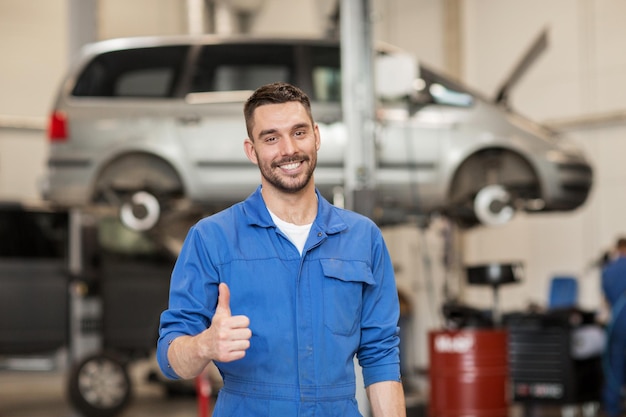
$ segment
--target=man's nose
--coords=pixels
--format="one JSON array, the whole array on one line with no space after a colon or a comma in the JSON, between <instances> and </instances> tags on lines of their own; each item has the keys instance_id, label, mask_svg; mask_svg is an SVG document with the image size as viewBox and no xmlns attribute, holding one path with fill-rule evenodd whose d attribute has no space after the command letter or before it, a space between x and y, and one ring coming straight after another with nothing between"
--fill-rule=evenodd
<instances>
[{"instance_id":1,"label":"man's nose","mask_svg":"<svg viewBox=\"0 0 626 417\"><path fill-rule=\"evenodd\" d=\"M297 149L297 145L295 139L289 136L288 136L282 139L281 142L281 152L286 155L290 155L296 153Z\"/></svg>"}]
</instances>

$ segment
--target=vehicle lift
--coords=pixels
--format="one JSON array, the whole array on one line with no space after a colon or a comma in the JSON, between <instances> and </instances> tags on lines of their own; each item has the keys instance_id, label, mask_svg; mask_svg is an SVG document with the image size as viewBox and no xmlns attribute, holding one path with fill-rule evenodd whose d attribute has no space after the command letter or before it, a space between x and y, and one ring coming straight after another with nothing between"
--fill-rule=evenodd
<instances>
[{"instance_id":1,"label":"vehicle lift","mask_svg":"<svg viewBox=\"0 0 626 417\"><path fill-rule=\"evenodd\" d=\"M90 283L85 281L86 273L85 263L84 265L87 234L89 230L93 229L94 217L81 208L72 208L69 212L68 226L69 230L68 267L72 278L69 285L69 315L68 368L70 369L88 356L102 349L102 339L100 322L102 324L102 301L100 297L90 293ZM74 395L70 393L70 397L74 399ZM73 414L77 417L81 416L81 414Z\"/></svg>"},{"instance_id":2,"label":"vehicle lift","mask_svg":"<svg viewBox=\"0 0 626 417\"><path fill-rule=\"evenodd\" d=\"M71 363L77 362L92 353L102 348L102 339L99 333L99 326L102 316L102 308L100 299L89 294L88 283L78 277L84 276L84 251L85 227L87 223L93 221L90 216L78 208L72 208L69 213L69 243L68 260L69 272L73 278L69 287L70 300L69 341L69 358Z\"/></svg>"},{"instance_id":3,"label":"vehicle lift","mask_svg":"<svg viewBox=\"0 0 626 417\"><path fill-rule=\"evenodd\" d=\"M94 207L72 208L69 212L68 230L69 228L68 268L72 278L69 285L69 327L68 354L69 368L68 385L69 397L77 417L84 415L96 415L100 417L107 417L116 415L126 407L131 395L131 381L126 368L126 362L114 352L105 352L108 343L105 339L107 332L105 328L107 302L102 287L112 283L95 282L104 276L97 275L90 263L95 251L98 247L97 224L105 216L113 216L109 211L102 212ZM212 391L209 375L205 373L196 378L195 383L198 412L200 417L208 416ZM176 255L181 245L181 236L166 233L162 230L154 230L148 237L167 249L171 255ZM198 218L200 212L198 208L193 207L188 210L182 210L169 220L175 221L183 218ZM159 294L167 289L160 286L158 290ZM164 271L158 271L163 276Z\"/></svg>"}]
</instances>

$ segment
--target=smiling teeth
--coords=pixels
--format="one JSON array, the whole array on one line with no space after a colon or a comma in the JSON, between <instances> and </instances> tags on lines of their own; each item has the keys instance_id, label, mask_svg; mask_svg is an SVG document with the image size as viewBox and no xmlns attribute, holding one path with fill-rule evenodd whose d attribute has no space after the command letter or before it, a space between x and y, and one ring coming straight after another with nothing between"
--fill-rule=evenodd
<instances>
[{"instance_id":1,"label":"smiling teeth","mask_svg":"<svg viewBox=\"0 0 626 417\"><path fill-rule=\"evenodd\" d=\"M300 165L299 161L298 163L292 163L284 165L281 166L281 168L288 170L294 169L298 167Z\"/></svg>"}]
</instances>

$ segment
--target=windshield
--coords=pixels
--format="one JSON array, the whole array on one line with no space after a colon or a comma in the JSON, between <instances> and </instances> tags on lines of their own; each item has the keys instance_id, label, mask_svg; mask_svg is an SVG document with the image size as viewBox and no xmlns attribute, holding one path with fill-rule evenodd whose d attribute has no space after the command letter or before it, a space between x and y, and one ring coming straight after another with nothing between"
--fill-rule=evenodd
<instances>
[{"instance_id":1,"label":"windshield","mask_svg":"<svg viewBox=\"0 0 626 417\"><path fill-rule=\"evenodd\" d=\"M415 87L418 93L419 102L426 104L431 103L460 107L469 107L473 105L474 101L474 96L461 85L434 73L424 68L420 68L420 76L415 83Z\"/></svg>"}]
</instances>

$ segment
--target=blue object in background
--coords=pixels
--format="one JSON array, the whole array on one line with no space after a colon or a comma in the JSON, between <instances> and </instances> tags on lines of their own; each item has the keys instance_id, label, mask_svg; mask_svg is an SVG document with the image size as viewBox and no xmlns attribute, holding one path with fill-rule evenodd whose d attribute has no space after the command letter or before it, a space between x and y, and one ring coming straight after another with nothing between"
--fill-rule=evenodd
<instances>
[{"instance_id":1,"label":"blue object in background","mask_svg":"<svg viewBox=\"0 0 626 417\"><path fill-rule=\"evenodd\" d=\"M565 276L554 276L551 281L549 292L548 309L552 310L556 309L573 307L577 305L578 299L578 282L575 277Z\"/></svg>"}]
</instances>

